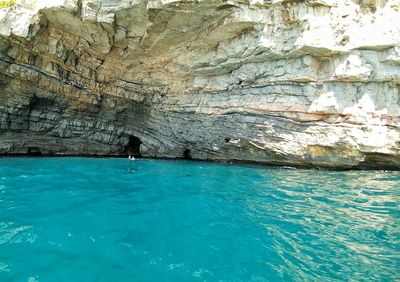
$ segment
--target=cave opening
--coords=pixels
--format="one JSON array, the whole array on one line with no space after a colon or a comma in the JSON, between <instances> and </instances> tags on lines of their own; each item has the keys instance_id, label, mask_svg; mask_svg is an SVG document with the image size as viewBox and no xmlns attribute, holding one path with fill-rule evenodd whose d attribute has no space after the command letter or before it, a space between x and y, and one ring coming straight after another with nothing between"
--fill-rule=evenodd
<instances>
[{"instance_id":1,"label":"cave opening","mask_svg":"<svg viewBox=\"0 0 400 282\"><path fill-rule=\"evenodd\" d=\"M191 160L192 158L191 153L189 149L185 149L183 153L183 159L187 160Z\"/></svg>"},{"instance_id":2,"label":"cave opening","mask_svg":"<svg viewBox=\"0 0 400 282\"><path fill-rule=\"evenodd\" d=\"M37 147L28 147L28 150L27 155L30 156L38 156L42 155L42 154L41 150Z\"/></svg>"},{"instance_id":3,"label":"cave opening","mask_svg":"<svg viewBox=\"0 0 400 282\"><path fill-rule=\"evenodd\" d=\"M128 156L132 156L136 158L140 158L141 157L140 146L142 143L142 141L138 137L131 135L133 136L129 136L129 140L127 145L126 145L124 150L124 154Z\"/></svg>"}]
</instances>

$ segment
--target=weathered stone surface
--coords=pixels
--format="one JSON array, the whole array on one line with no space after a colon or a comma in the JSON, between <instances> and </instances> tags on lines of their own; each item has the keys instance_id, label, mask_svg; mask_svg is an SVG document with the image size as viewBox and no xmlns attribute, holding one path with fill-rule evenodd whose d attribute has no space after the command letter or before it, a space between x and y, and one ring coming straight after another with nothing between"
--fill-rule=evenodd
<instances>
[{"instance_id":1,"label":"weathered stone surface","mask_svg":"<svg viewBox=\"0 0 400 282\"><path fill-rule=\"evenodd\" d=\"M0 10L0 154L111 155L137 154L136 147L140 146L140 155L151 157L183 157L185 152L195 159L231 161L235 160L274 164L342 168L367 167L400 169L400 1L313 0L301 1L273 0L230 1L216 0L191 1L151 0L100 0L17 0L17 5Z\"/></svg>"}]
</instances>

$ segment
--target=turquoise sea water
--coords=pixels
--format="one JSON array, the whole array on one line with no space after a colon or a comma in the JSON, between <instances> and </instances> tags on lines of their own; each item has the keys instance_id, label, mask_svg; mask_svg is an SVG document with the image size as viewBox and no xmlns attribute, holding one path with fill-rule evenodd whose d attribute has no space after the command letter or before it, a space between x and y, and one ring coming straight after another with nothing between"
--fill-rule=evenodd
<instances>
[{"instance_id":1,"label":"turquoise sea water","mask_svg":"<svg viewBox=\"0 0 400 282\"><path fill-rule=\"evenodd\" d=\"M400 279L400 172L366 171L354 171L342 172L214 164L202 162L146 160L129 161L124 159L56 158L0 158L0 281L339 281L354 280L395 281Z\"/></svg>"}]
</instances>

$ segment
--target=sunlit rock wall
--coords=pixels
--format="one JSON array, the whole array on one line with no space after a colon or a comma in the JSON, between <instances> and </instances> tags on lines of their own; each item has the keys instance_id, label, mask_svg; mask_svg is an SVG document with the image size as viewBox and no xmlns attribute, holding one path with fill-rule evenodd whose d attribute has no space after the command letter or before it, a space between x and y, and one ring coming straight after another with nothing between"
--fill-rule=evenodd
<instances>
[{"instance_id":1,"label":"sunlit rock wall","mask_svg":"<svg viewBox=\"0 0 400 282\"><path fill-rule=\"evenodd\" d=\"M141 0L77 0L40 1L17 0L16 5L0 10L0 154L111 155L140 154L147 157L190 157L197 159L229 161L234 160L273 164L346 168L359 167L400 168L400 0L311 0L303 1L263 0L239 1L205 0L201 1Z\"/></svg>"}]
</instances>

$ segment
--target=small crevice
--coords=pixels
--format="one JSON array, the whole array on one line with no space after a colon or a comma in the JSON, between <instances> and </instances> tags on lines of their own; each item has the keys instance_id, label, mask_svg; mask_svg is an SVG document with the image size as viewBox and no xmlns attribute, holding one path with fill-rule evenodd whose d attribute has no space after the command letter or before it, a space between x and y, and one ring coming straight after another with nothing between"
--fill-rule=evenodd
<instances>
[{"instance_id":1,"label":"small crevice","mask_svg":"<svg viewBox=\"0 0 400 282\"><path fill-rule=\"evenodd\" d=\"M42 155L42 154L41 150L37 147L28 147L28 153L27 151L28 156L38 156Z\"/></svg>"},{"instance_id":2,"label":"small crevice","mask_svg":"<svg viewBox=\"0 0 400 282\"><path fill-rule=\"evenodd\" d=\"M216 9L216 11L228 10L233 8L237 8L239 7L234 5L228 4L223 4L225 5L218 6Z\"/></svg>"}]
</instances>

